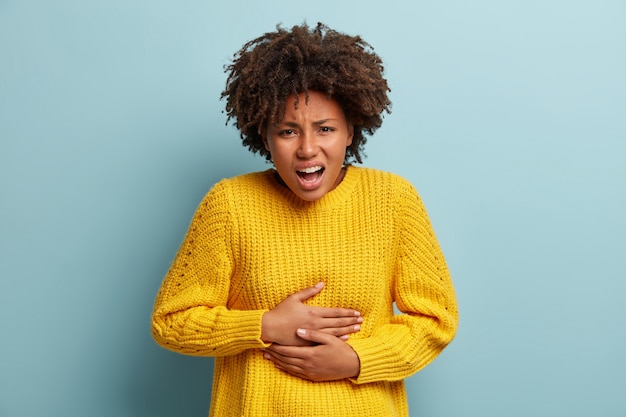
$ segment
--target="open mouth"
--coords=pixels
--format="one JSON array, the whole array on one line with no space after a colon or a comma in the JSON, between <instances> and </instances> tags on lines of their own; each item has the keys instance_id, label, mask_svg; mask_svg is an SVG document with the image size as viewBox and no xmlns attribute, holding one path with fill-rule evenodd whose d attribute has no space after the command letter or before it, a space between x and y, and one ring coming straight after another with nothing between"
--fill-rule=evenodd
<instances>
[{"instance_id":1,"label":"open mouth","mask_svg":"<svg viewBox=\"0 0 626 417\"><path fill-rule=\"evenodd\" d=\"M309 167L296 171L297 175L303 182L308 183L313 183L320 179L325 169L321 166L312 166L314 167Z\"/></svg>"}]
</instances>

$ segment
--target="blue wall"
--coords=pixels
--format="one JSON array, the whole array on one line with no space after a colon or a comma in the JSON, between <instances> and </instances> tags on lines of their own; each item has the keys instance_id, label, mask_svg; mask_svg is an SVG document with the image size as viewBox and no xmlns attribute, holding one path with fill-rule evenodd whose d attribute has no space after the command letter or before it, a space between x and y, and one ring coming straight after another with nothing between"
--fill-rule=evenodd
<instances>
[{"instance_id":1,"label":"blue wall","mask_svg":"<svg viewBox=\"0 0 626 417\"><path fill-rule=\"evenodd\" d=\"M0 8L0 417L206 416L209 400L213 360L180 356L157 347L149 335L149 317L154 297L200 197L220 178L267 167L239 145L237 132L226 126L219 95L226 79L221 68L244 42L282 22L288 25L321 20L345 32L362 34L385 60L395 107L368 146L366 165L400 173L420 188L456 281L462 321L457 339L436 362L407 382L413 416L569 416L626 417L626 302L626 215L626 4L618 0L443 1L318 1L300 4L279 0L264 8L254 0L232 2L186 1L4 1Z\"/></svg>"}]
</instances>

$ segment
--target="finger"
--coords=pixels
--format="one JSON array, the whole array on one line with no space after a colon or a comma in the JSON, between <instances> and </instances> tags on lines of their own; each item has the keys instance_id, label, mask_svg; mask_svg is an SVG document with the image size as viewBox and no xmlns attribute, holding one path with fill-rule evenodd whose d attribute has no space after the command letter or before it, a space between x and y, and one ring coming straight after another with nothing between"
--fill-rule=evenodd
<instances>
[{"instance_id":1,"label":"finger","mask_svg":"<svg viewBox=\"0 0 626 417\"><path fill-rule=\"evenodd\" d=\"M268 349L263 352L263 354L264 358L272 361L276 363L283 363L290 357L286 357L278 352L274 350L270 350Z\"/></svg>"},{"instance_id":2,"label":"finger","mask_svg":"<svg viewBox=\"0 0 626 417\"><path fill-rule=\"evenodd\" d=\"M353 309L336 307L311 307L316 309L318 313L321 317L330 318L339 318L354 319L358 319L362 316L359 311Z\"/></svg>"},{"instance_id":3,"label":"finger","mask_svg":"<svg viewBox=\"0 0 626 417\"><path fill-rule=\"evenodd\" d=\"M288 363L282 362L272 359L274 366L279 370L285 372L303 379L307 379L306 373L304 375L302 368L296 365Z\"/></svg>"},{"instance_id":4,"label":"finger","mask_svg":"<svg viewBox=\"0 0 626 417\"><path fill-rule=\"evenodd\" d=\"M296 357L300 356L296 353L298 352L297 347L273 344L263 350L265 357L270 356L281 360L285 360L287 358Z\"/></svg>"},{"instance_id":5,"label":"finger","mask_svg":"<svg viewBox=\"0 0 626 417\"><path fill-rule=\"evenodd\" d=\"M268 353L275 357L281 358L282 361L288 358L300 358L307 354L302 351L311 346L299 346L287 345L273 344L263 349L263 353Z\"/></svg>"},{"instance_id":6,"label":"finger","mask_svg":"<svg viewBox=\"0 0 626 417\"><path fill-rule=\"evenodd\" d=\"M303 362L305 356L307 355L302 353L297 350L291 350L287 347L283 346L284 349L265 349L263 354L265 359L269 360L283 368L288 368L299 367Z\"/></svg>"},{"instance_id":7,"label":"finger","mask_svg":"<svg viewBox=\"0 0 626 417\"><path fill-rule=\"evenodd\" d=\"M337 337L327 333L308 329L297 329L297 335L301 338L305 340L313 342L317 344L332 344L337 342Z\"/></svg>"},{"instance_id":8,"label":"finger","mask_svg":"<svg viewBox=\"0 0 626 417\"><path fill-rule=\"evenodd\" d=\"M313 297L319 293L324 287L324 283L319 281L315 286L306 288L295 293L292 296L296 298L298 301L303 302Z\"/></svg>"},{"instance_id":9,"label":"finger","mask_svg":"<svg viewBox=\"0 0 626 417\"><path fill-rule=\"evenodd\" d=\"M356 325L360 325L364 321L362 317L358 316L351 316L353 317L330 318L322 318L318 327L314 329L335 328L339 328L352 326Z\"/></svg>"},{"instance_id":10,"label":"finger","mask_svg":"<svg viewBox=\"0 0 626 417\"><path fill-rule=\"evenodd\" d=\"M362 327L358 324L356 325L342 327L338 327L318 329L319 331L335 336L335 337L346 336L350 334L357 333Z\"/></svg>"}]
</instances>

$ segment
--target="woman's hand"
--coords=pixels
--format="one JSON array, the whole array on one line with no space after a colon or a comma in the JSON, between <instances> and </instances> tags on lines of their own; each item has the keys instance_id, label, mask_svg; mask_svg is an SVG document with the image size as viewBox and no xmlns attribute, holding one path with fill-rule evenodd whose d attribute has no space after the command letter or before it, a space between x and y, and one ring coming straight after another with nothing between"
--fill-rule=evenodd
<instances>
[{"instance_id":1,"label":"woman's hand","mask_svg":"<svg viewBox=\"0 0 626 417\"><path fill-rule=\"evenodd\" d=\"M313 381L327 381L358 377L360 370L360 362L358 356L354 351L351 346L340 339L323 332L311 330L297 329L297 335L314 346L285 346L274 344L263 350L265 358L272 361L278 369L301 378Z\"/></svg>"},{"instance_id":2,"label":"woman's hand","mask_svg":"<svg viewBox=\"0 0 626 417\"><path fill-rule=\"evenodd\" d=\"M360 324L363 320L358 311L345 308L331 308L310 306L304 305L305 301L318 294L324 287L323 283L319 283L313 287L307 288L291 295L281 302L273 309L264 314L262 318L262 332L261 337L264 342L295 346L311 345L313 343L295 334L297 329L303 329L316 330L346 341L350 334L360 330Z\"/></svg>"}]
</instances>

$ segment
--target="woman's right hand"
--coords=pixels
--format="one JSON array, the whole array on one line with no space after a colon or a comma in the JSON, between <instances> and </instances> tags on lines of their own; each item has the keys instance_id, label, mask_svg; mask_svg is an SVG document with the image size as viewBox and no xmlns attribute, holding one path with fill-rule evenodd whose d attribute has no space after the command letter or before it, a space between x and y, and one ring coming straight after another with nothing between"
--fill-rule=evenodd
<instances>
[{"instance_id":1,"label":"woman's right hand","mask_svg":"<svg viewBox=\"0 0 626 417\"><path fill-rule=\"evenodd\" d=\"M363 319L358 311L346 308L322 307L309 306L303 303L318 294L324 287L324 283L319 283L312 287L306 288L289 296L273 309L265 313L262 318L262 332L261 337L264 342L296 346L310 345L312 343L297 336L297 329L307 329L316 330L347 340L350 334L358 332Z\"/></svg>"}]
</instances>

